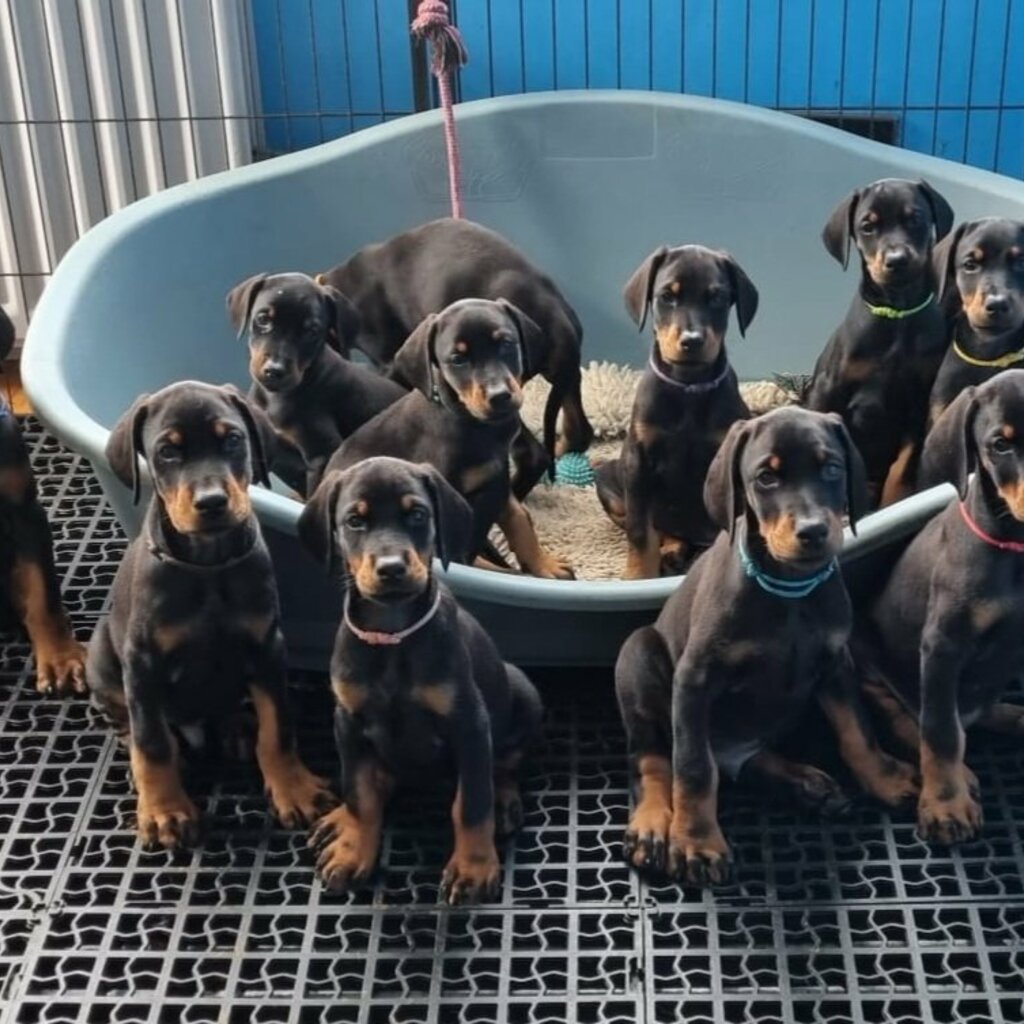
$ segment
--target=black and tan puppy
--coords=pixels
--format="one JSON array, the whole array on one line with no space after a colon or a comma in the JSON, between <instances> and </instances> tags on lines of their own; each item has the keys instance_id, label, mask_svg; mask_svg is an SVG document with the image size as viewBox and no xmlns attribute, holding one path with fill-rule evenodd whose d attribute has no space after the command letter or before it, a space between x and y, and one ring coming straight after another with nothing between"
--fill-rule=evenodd
<instances>
[{"instance_id":1,"label":"black and tan puppy","mask_svg":"<svg viewBox=\"0 0 1024 1024\"><path fill-rule=\"evenodd\" d=\"M936 298L937 288L932 267L933 245L951 230L953 214L947 202L925 182L884 179L854 192L835 209L824 229L823 241L829 253L846 269L851 247L855 246L861 260L861 283L847 314L818 359L806 404L811 410L840 413L864 459L871 503L888 504L912 492L926 427L928 398L947 345L946 320Z\"/></svg>"},{"instance_id":2,"label":"black and tan puppy","mask_svg":"<svg viewBox=\"0 0 1024 1024\"><path fill-rule=\"evenodd\" d=\"M347 261L320 277L351 299L359 311L363 327L355 344L380 365L389 364L409 335L429 314L436 314L460 299L510 300L540 327L540 335L523 369L525 381L539 373L553 385L544 411L544 449L526 430L515 440L515 496L523 498L540 478L555 450L555 430L559 409L563 414L561 451L585 451L594 435L582 405L580 371L582 328L578 318L553 281L499 234L471 221L446 218L425 224L359 251Z\"/></svg>"},{"instance_id":3,"label":"black and tan puppy","mask_svg":"<svg viewBox=\"0 0 1024 1024\"><path fill-rule=\"evenodd\" d=\"M29 638L34 655L37 690L45 695L85 690L85 650L74 638L63 606L54 562L52 538L46 515L38 500L36 484L26 446L13 411L0 396L0 582L0 621L23 624ZM0 362L8 356L15 341L14 325L0 308Z\"/></svg>"},{"instance_id":4,"label":"black and tan puppy","mask_svg":"<svg viewBox=\"0 0 1024 1024\"><path fill-rule=\"evenodd\" d=\"M965 387L980 384L1008 367L1024 364L1024 222L993 218L962 224L936 247L934 258L939 296L952 312L951 342L940 367L932 390L929 412L929 427Z\"/></svg>"},{"instance_id":5,"label":"black and tan puppy","mask_svg":"<svg viewBox=\"0 0 1024 1024\"><path fill-rule=\"evenodd\" d=\"M852 610L836 560L842 544L844 513L853 525L864 506L863 465L839 417L788 408L734 424L710 467L704 495L707 507L724 532L698 560L652 626L638 629L623 646L615 670L617 694L627 733L637 802L624 840L627 860L637 867L658 869L694 884L723 883L729 875L730 852L717 820L718 773L759 783L811 807L829 811L846 803L837 783L816 768L787 761L771 748L815 697L837 733L840 751L862 786L886 803L898 805L915 795L912 769L880 753L867 731L848 657Z\"/></svg>"},{"instance_id":6,"label":"black and tan puppy","mask_svg":"<svg viewBox=\"0 0 1024 1024\"><path fill-rule=\"evenodd\" d=\"M342 358L359 330L359 315L349 301L334 288L320 285L302 273L253 276L232 289L227 296L228 316L238 332L247 332L252 381L249 399L266 412L280 438L300 454L305 474L303 493L309 495L315 488L327 462L342 441L373 416L403 396L406 389L367 368Z\"/></svg>"},{"instance_id":7,"label":"black and tan puppy","mask_svg":"<svg viewBox=\"0 0 1024 1024\"><path fill-rule=\"evenodd\" d=\"M344 610L331 661L331 681L337 701L335 730L341 764L343 805L320 820L311 839L325 884L338 890L364 881L376 864L385 804L395 785L422 779L445 767L454 768L458 784L452 812L456 846L443 875L442 896L453 905L493 896L501 879L494 835L514 831L523 817L515 771L540 726L541 706L536 690L521 671L503 661L488 635L432 574L432 561L465 558L472 531L472 512L464 500L433 467L391 458L370 458L343 472L329 472L299 519L300 539L327 566L340 559L348 580Z\"/></svg>"},{"instance_id":8,"label":"black and tan puppy","mask_svg":"<svg viewBox=\"0 0 1024 1024\"><path fill-rule=\"evenodd\" d=\"M524 571L547 578L572 578L571 568L541 547L528 513L509 488L509 452L519 424L524 368L544 343L539 328L527 315L507 301L463 300L425 318L395 356L395 368L417 388L357 431L332 457L328 469L343 470L370 456L385 455L432 463L473 508L474 525L468 552L475 557L485 551L488 532L497 521Z\"/></svg>"},{"instance_id":9,"label":"black and tan puppy","mask_svg":"<svg viewBox=\"0 0 1024 1024\"><path fill-rule=\"evenodd\" d=\"M926 840L947 845L972 838L983 823L976 778L964 762L964 730L974 724L1020 736L1024 735L1024 708L995 702L1000 694L1020 674L1024 650L1024 370L1008 370L982 385L965 389L939 418L927 439L922 471L931 483L942 478L955 484L960 496L916 535L896 565L858 633L855 653L866 692L886 714L894 736L919 757L922 787L918 809L918 831Z\"/></svg>"},{"instance_id":10,"label":"black and tan puppy","mask_svg":"<svg viewBox=\"0 0 1024 1024\"><path fill-rule=\"evenodd\" d=\"M268 553L247 492L250 482L266 482L266 455L275 440L270 423L233 388L184 381L138 399L112 430L106 452L112 471L139 496L139 456L147 462L155 490L139 536L130 545L113 583L111 614L98 628L89 648L88 679L93 699L127 743L137 795L138 834L145 845L180 846L195 841L199 814L182 786L178 732L187 737L194 727L221 724L236 713L245 695L252 699L258 722L256 754L274 813L289 828L309 823L336 803L323 781L309 772L298 758L288 702L286 652L279 621L277 590Z\"/></svg>"},{"instance_id":11,"label":"black and tan puppy","mask_svg":"<svg viewBox=\"0 0 1024 1024\"><path fill-rule=\"evenodd\" d=\"M627 533L628 553L624 578L645 578L684 570L695 554L712 543L718 531L704 508L703 487L709 465L731 424L749 416L724 347L730 307L735 306L739 330L744 335L757 310L758 292L732 256L694 244L654 251L631 276L624 293L627 310L642 331L649 312L653 319L654 343L650 359L639 384L621 457L596 468L597 493L606 512Z\"/></svg>"}]
</instances>

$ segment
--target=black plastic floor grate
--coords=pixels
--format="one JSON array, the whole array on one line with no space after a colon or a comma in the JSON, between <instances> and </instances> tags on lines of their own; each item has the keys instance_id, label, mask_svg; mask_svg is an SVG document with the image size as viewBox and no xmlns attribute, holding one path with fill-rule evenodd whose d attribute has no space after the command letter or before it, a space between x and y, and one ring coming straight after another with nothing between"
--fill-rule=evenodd
<instances>
[{"instance_id":1,"label":"black plastic floor grate","mask_svg":"<svg viewBox=\"0 0 1024 1024\"><path fill-rule=\"evenodd\" d=\"M549 711L544 745L529 767L525 828L505 854L501 900L471 912L437 907L437 884L450 840L443 795L407 798L390 815L379 874L371 888L343 898L324 892L315 880L304 835L278 830L268 817L255 770L229 767L192 783L209 823L203 845L189 855L145 854L133 842L127 760L82 701L42 700L32 689L27 645L15 640L0 646L0 1022L166 1022L415 1024L563 1024L567 1022L796 1022L1015 1022L1024 1021L1024 747L1005 744L971 752L986 797L984 839L946 856L916 840L912 824L864 806L850 820L826 824L767 806L741 790L726 794L723 822L740 860L736 884L716 894L643 884L620 863L618 845L629 806L623 740L607 675L562 672L540 675ZM64 451L30 422L25 427L55 533L58 560L76 629L87 638L102 611L125 541L84 460ZM295 680L306 757L327 773L334 764L325 681L306 675Z\"/></svg>"}]
</instances>

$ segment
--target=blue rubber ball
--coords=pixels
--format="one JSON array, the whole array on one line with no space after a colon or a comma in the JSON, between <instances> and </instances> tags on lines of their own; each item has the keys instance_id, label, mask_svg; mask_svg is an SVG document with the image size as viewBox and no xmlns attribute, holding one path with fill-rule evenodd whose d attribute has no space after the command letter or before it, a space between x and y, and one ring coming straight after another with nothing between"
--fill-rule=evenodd
<instances>
[{"instance_id":1,"label":"blue rubber ball","mask_svg":"<svg viewBox=\"0 0 1024 1024\"><path fill-rule=\"evenodd\" d=\"M593 484L595 478L593 469L588 458L585 453L567 453L557 459L555 467L555 484L583 487Z\"/></svg>"}]
</instances>

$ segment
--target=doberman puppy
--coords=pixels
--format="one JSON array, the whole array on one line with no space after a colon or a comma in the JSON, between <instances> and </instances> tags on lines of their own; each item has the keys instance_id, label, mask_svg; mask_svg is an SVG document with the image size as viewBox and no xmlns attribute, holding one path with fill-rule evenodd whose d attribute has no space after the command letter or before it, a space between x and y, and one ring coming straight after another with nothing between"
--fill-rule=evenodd
<instances>
[{"instance_id":1,"label":"doberman puppy","mask_svg":"<svg viewBox=\"0 0 1024 1024\"><path fill-rule=\"evenodd\" d=\"M960 496L911 540L857 631L854 651L865 692L885 714L895 739L919 756L922 786L918 810L918 830L925 840L947 845L973 838L983 822L976 778L964 762L964 730L974 724L1018 736L1024 735L1024 708L995 702L999 694L1019 674L1024 651L1024 370L1008 370L977 387L967 386L940 417L927 438L921 473L930 480L943 479L955 484Z\"/></svg>"},{"instance_id":2,"label":"doberman puppy","mask_svg":"<svg viewBox=\"0 0 1024 1024\"><path fill-rule=\"evenodd\" d=\"M257 720L256 755L274 813L287 828L309 823L336 804L324 782L309 772L298 757L288 702L286 652L279 621L278 599L270 558L247 494L250 481L267 482L267 458L275 437L268 420L233 388L185 381L137 399L111 432L106 451L111 468L138 499L141 489L137 457L145 457L155 489L139 537L132 542L114 579L111 615L101 623L89 648L88 679L94 700L127 744L138 798L138 834L145 845L186 846L196 839L199 814L181 784L179 739L190 739L195 726L221 725L236 713L246 692L251 697Z\"/></svg>"},{"instance_id":3,"label":"doberman puppy","mask_svg":"<svg viewBox=\"0 0 1024 1024\"><path fill-rule=\"evenodd\" d=\"M519 669L503 661L488 635L431 571L435 554L443 564L465 557L472 531L472 512L465 501L432 466L379 456L340 472L329 472L299 519L300 539L328 567L340 557L348 580L344 610L331 661L331 682L337 701L335 724L344 803L318 822L310 841L318 855L317 868L328 888L343 889L364 881L377 862L384 806L395 785L453 766L459 782L452 811L456 848L443 874L442 897L454 905L492 896L499 885L500 866L494 843L496 834L508 834L521 824L522 810L515 772L539 729L542 709L536 689Z\"/></svg>"},{"instance_id":4,"label":"doberman puppy","mask_svg":"<svg viewBox=\"0 0 1024 1024\"><path fill-rule=\"evenodd\" d=\"M0 397L0 580L0 622L22 624L28 634L34 656L37 690L44 695L85 690L85 650L74 638L63 606L54 562L52 538L45 512L40 504L27 448L11 407ZM9 355L15 340L14 325L0 307L0 362Z\"/></svg>"},{"instance_id":5,"label":"doberman puppy","mask_svg":"<svg viewBox=\"0 0 1024 1024\"><path fill-rule=\"evenodd\" d=\"M594 434L582 406L580 369L582 329L579 319L554 282L500 235L472 221L443 218L395 236L382 243L368 246L320 278L352 299L359 311L363 327L355 344L381 366L390 362L411 332L430 314L435 314L459 299L474 298L511 301L538 325L542 331L524 369L524 381L539 373L553 385L544 412L544 448L525 428L516 441L514 453L516 467L515 496L523 499L543 474L555 452L555 431L559 408L563 416L561 451L586 451Z\"/></svg>"},{"instance_id":6,"label":"doberman puppy","mask_svg":"<svg viewBox=\"0 0 1024 1024\"><path fill-rule=\"evenodd\" d=\"M395 366L416 389L363 426L338 449L327 468L343 470L370 456L387 455L431 463L471 505L474 518L469 554L480 557L487 549L488 531L497 521L524 571L547 578L572 578L571 568L541 547L528 513L510 489L508 461L511 443L518 429L524 368L544 342L540 330L530 317L509 302L466 299L425 318L395 356Z\"/></svg>"},{"instance_id":7,"label":"doberman puppy","mask_svg":"<svg viewBox=\"0 0 1024 1024\"><path fill-rule=\"evenodd\" d=\"M710 467L704 492L707 509L724 531L695 564L652 625L637 630L624 644L615 669L616 690L626 730L637 801L625 837L625 858L636 867L663 870L692 884L724 883L730 874L730 852L717 821L718 772L756 782L818 810L835 810L847 803L837 783L816 768L784 760L772 748L814 696L837 733L841 754L862 786L884 802L897 806L916 795L911 768L882 754L868 732L846 648L853 614L836 559L842 544L842 516L847 513L852 527L865 506L863 464L839 417L784 407L733 425Z\"/></svg>"},{"instance_id":8,"label":"doberman puppy","mask_svg":"<svg viewBox=\"0 0 1024 1024\"><path fill-rule=\"evenodd\" d=\"M724 345L730 307L735 306L740 333L744 335L757 310L758 292L732 256L696 245L657 249L639 266L624 288L625 307L642 331L649 312L653 312L654 343L649 362L640 380L620 458L600 465L596 471L597 494L607 514L627 532L628 546L626 579L655 577L663 571L682 572L697 552L711 545L718 531L703 505L703 486L709 465L731 424L749 417Z\"/></svg>"},{"instance_id":9,"label":"doberman puppy","mask_svg":"<svg viewBox=\"0 0 1024 1024\"><path fill-rule=\"evenodd\" d=\"M861 257L861 284L847 314L817 361L806 403L811 410L840 413L864 459L871 503L888 504L911 493L925 431L928 397L947 345L946 319L937 301L931 261L933 244L951 230L953 215L948 203L928 183L886 178L853 192L835 209L823 231L824 247L846 269L852 243Z\"/></svg>"},{"instance_id":10,"label":"doberman puppy","mask_svg":"<svg viewBox=\"0 0 1024 1024\"><path fill-rule=\"evenodd\" d=\"M347 360L338 352L347 351L359 328L359 315L345 296L332 287L319 285L303 273L252 276L232 289L226 298L229 316L238 333L247 331L252 381L249 399L267 414L279 437L301 455L305 477L303 494L312 494L327 462L342 441L373 416L402 397L406 389L367 368ZM288 467L286 455L281 464Z\"/></svg>"},{"instance_id":11,"label":"doberman puppy","mask_svg":"<svg viewBox=\"0 0 1024 1024\"><path fill-rule=\"evenodd\" d=\"M951 340L932 389L929 412L929 426L933 425L943 411L966 386L980 384L1006 368L1024 363L1024 221L990 218L962 224L936 247L934 259L940 299L950 298L953 311Z\"/></svg>"}]
</instances>

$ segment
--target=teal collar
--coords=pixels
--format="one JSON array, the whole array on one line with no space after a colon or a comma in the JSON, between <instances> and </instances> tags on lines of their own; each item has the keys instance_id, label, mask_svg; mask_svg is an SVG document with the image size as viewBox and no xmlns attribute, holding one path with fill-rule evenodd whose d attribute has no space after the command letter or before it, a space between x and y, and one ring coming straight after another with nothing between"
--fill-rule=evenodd
<instances>
[{"instance_id":1,"label":"teal collar","mask_svg":"<svg viewBox=\"0 0 1024 1024\"><path fill-rule=\"evenodd\" d=\"M873 315L884 319L899 320L911 317L925 309L933 302L935 297L933 291L918 305L909 309L899 309L894 307L879 305L874 305L864 300L866 306Z\"/></svg>"},{"instance_id":2,"label":"teal collar","mask_svg":"<svg viewBox=\"0 0 1024 1024\"><path fill-rule=\"evenodd\" d=\"M746 576L756 582L764 591L775 596L790 599L798 599L808 596L820 585L832 577L838 567L837 559L833 558L827 565L812 576L801 579L785 579L773 576L760 569L753 561L742 542L737 547L740 562Z\"/></svg>"}]
</instances>

